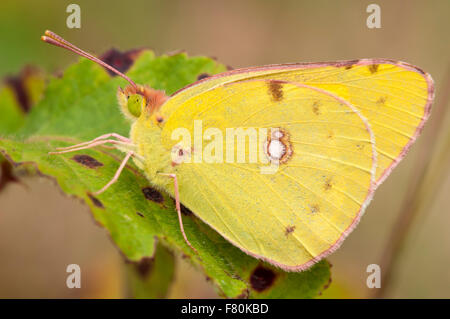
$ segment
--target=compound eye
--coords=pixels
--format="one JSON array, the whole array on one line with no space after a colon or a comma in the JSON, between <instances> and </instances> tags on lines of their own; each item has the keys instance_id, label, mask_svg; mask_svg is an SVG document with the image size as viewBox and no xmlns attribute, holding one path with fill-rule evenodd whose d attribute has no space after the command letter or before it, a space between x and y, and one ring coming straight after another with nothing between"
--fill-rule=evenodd
<instances>
[{"instance_id":1,"label":"compound eye","mask_svg":"<svg viewBox=\"0 0 450 319\"><path fill-rule=\"evenodd\" d=\"M134 94L128 97L127 106L129 113L136 117L140 117L143 105L145 100L143 96L139 94Z\"/></svg>"}]
</instances>

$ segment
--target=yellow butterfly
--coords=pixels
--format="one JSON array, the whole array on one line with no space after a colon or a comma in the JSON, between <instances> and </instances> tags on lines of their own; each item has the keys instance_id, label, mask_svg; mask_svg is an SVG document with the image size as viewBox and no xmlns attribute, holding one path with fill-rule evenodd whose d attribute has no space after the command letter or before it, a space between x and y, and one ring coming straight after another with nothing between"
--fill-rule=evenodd
<instances>
[{"instance_id":1,"label":"yellow butterfly","mask_svg":"<svg viewBox=\"0 0 450 319\"><path fill-rule=\"evenodd\" d=\"M433 81L429 74L407 63L381 59L366 59L336 62L285 64L234 70L206 78L188 86L168 97L162 92L136 84L132 80L98 59L76 47L50 31L46 31L44 41L70 50L104 66L128 80L131 85L118 91L118 100L124 115L133 122L129 138L110 133L88 142L65 148L56 153L70 152L109 142L127 154L113 179L96 194L101 193L117 180L127 161L131 158L145 173L151 183L175 197L181 230L186 241L192 248L183 229L180 210L180 202L234 245L246 253L289 271L304 270L337 249L358 223L374 192L404 156L420 132L429 114L434 95Z\"/></svg>"}]
</instances>

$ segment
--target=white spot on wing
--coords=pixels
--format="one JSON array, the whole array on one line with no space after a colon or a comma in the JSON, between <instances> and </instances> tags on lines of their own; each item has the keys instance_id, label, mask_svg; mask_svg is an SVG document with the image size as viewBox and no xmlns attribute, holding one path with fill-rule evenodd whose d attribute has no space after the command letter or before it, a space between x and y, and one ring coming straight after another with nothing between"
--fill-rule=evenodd
<instances>
[{"instance_id":1,"label":"white spot on wing","mask_svg":"<svg viewBox=\"0 0 450 319\"><path fill-rule=\"evenodd\" d=\"M272 140L269 144L268 148L268 152L269 152L271 158L277 160L281 159L285 153L285 147L283 143L278 140Z\"/></svg>"}]
</instances>

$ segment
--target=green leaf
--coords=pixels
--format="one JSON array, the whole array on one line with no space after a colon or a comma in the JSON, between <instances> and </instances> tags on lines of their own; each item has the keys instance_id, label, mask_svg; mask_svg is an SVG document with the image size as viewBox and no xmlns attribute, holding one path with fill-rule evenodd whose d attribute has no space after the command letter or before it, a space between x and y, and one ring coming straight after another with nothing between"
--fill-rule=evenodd
<instances>
[{"instance_id":1,"label":"green leaf","mask_svg":"<svg viewBox=\"0 0 450 319\"><path fill-rule=\"evenodd\" d=\"M15 135L0 139L0 151L15 165L32 166L43 175L54 179L65 193L80 198L88 204L96 220L108 230L114 242L128 259L136 262L154 256L157 239L166 247L185 256L206 275L215 286L220 295L231 298L243 297L260 298L310 298L316 296L328 282L330 277L329 265L325 260L302 273L287 273L250 257L231 244L184 208L183 223L189 240L198 251L198 256L187 246L181 234L173 201L169 196L152 188L150 183L132 163L127 166L117 183L96 198L92 195L111 179L124 155L115 150L99 148L58 155L47 155L56 148L88 140L103 134L113 132L127 136L130 127L119 111L115 97L118 86L125 86L127 82L117 77L111 78L102 68L85 59L67 68L62 78L55 78L49 84L44 97L31 111L23 126ZM195 81L200 74L214 74L225 70L224 66L207 57L189 57L185 54L157 57L150 51L143 52L127 74L138 83L147 84L157 89L164 89L169 94Z\"/></svg>"},{"instance_id":2,"label":"green leaf","mask_svg":"<svg viewBox=\"0 0 450 319\"><path fill-rule=\"evenodd\" d=\"M18 75L7 77L0 88L0 134L11 134L21 128L24 122L26 113L41 99L45 86L45 77L42 71L33 67L24 67Z\"/></svg>"},{"instance_id":3,"label":"green leaf","mask_svg":"<svg viewBox=\"0 0 450 319\"><path fill-rule=\"evenodd\" d=\"M128 264L128 272L131 291L133 296L138 299L151 299L164 298L167 294L169 288L174 278L175 261L172 252L162 245L158 245L154 257L150 258L145 258L137 263L132 263Z\"/></svg>"},{"instance_id":4,"label":"green leaf","mask_svg":"<svg viewBox=\"0 0 450 319\"><path fill-rule=\"evenodd\" d=\"M26 67L16 76L11 76L5 79L0 88L0 136L4 134L11 134L19 130L24 123L27 111L37 103L42 97L45 86L45 76L41 70L31 67ZM20 182L15 175L15 171L11 164L0 154L0 191L10 182Z\"/></svg>"},{"instance_id":5,"label":"green leaf","mask_svg":"<svg viewBox=\"0 0 450 319\"><path fill-rule=\"evenodd\" d=\"M4 86L0 88L0 109L1 113L0 120L0 134L9 134L14 132L20 128L23 124L25 119L25 113L20 107L17 100L12 88L8 86Z\"/></svg>"}]
</instances>

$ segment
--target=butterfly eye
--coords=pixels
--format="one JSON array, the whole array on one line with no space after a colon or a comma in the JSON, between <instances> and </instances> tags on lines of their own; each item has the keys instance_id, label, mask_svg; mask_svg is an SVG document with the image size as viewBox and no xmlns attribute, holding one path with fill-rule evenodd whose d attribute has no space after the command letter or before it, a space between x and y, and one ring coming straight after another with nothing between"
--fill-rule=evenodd
<instances>
[{"instance_id":1,"label":"butterfly eye","mask_svg":"<svg viewBox=\"0 0 450 319\"><path fill-rule=\"evenodd\" d=\"M158 123L163 123L164 122L164 118L160 116L159 115L156 119Z\"/></svg>"},{"instance_id":2,"label":"butterfly eye","mask_svg":"<svg viewBox=\"0 0 450 319\"><path fill-rule=\"evenodd\" d=\"M128 100L127 105L128 110L133 116L138 117L141 115L141 112L144 101L144 97L143 96L138 94L134 94L134 95L129 96Z\"/></svg>"}]
</instances>

